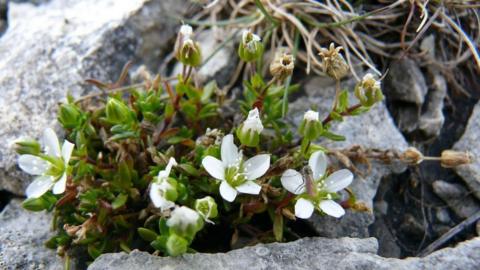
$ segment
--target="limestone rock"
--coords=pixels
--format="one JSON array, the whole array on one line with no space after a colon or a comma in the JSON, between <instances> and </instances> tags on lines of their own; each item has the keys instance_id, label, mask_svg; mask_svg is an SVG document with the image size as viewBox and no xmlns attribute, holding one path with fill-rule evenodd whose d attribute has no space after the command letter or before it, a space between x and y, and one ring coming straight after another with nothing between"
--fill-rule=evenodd
<instances>
[{"instance_id":1,"label":"limestone rock","mask_svg":"<svg viewBox=\"0 0 480 270\"><path fill-rule=\"evenodd\" d=\"M153 67L159 64L160 56L170 49L169 45L176 33L180 21L170 18L188 11L190 6L186 0L180 1L168 0L164 1L134 0L125 1L103 0L53 0L36 6L29 3L9 3L9 27L0 40L0 103L1 125L0 141L5 142L0 150L0 188L19 194L23 193L31 178L19 172L16 167L16 157L11 146L12 141L22 136L38 137L44 128L56 126L57 103L64 99L68 90L74 96L78 97L95 88L84 83L84 79L95 78L104 81L115 81L123 65L130 60Z\"/></svg>"},{"instance_id":2,"label":"limestone rock","mask_svg":"<svg viewBox=\"0 0 480 270\"><path fill-rule=\"evenodd\" d=\"M441 199L445 201L454 212L461 218L466 219L480 210L480 204L473 197L469 195L469 191L461 185L457 184L454 184L440 180L438 180L432 183L433 190Z\"/></svg>"},{"instance_id":3,"label":"limestone rock","mask_svg":"<svg viewBox=\"0 0 480 270\"><path fill-rule=\"evenodd\" d=\"M44 243L51 235L50 229L51 225L51 217L45 213L37 213L29 212L21 208L21 202L18 200L13 200L6 207L0 215L0 269L59 269L63 269L63 263L61 258L57 256L55 251L45 247Z\"/></svg>"},{"instance_id":4,"label":"limestone rock","mask_svg":"<svg viewBox=\"0 0 480 270\"><path fill-rule=\"evenodd\" d=\"M479 160L480 156L480 103L477 103L475 106L465 131L463 135L453 148L457 150L470 152L473 156L473 164L463 165L453 169L459 174L469 187L471 191L476 197L480 199L480 164Z\"/></svg>"},{"instance_id":5,"label":"limestone rock","mask_svg":"<svg viewBox=\"0 0 480 270\"><path fill-rule=\"evenodd\" d=\"M271 270L290 269L302 270L339 269L369 269L373 270L380 269L385 270L389 269L406 270L425 269L448 270L456 269L461 270L477 269L480 262L480 238L478 237L460 244L456 247L443 249L423 258L389 259L376 255L377 245L375 238L360 239L348 238L331 239L321 238L306 238L288 243L263 244L232 251L222 254L187 254L176 258L168 257L164 258L150 255L144 252L134 251L129 254L123 253L105 254L101 256L90 265L88 269L93 270L115 269L119 270L142 269L167 269L171 270L184 269L212 270L217 269L250 269L254 270L267 269Z\"/></svg>"}]
</instances>

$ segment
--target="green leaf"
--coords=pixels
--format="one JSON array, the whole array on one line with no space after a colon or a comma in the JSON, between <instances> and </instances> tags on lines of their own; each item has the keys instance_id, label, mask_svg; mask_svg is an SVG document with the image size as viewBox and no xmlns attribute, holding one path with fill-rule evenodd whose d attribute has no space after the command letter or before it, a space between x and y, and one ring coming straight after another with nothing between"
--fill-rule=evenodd
<instances>
[{"instance_id":1,"label":"green leaf","mask_svg":"<svg viewBox=\"0 0 480 270\"><path fill-rule=\"evenodd\" d=\"M339 122L343 121L343 119L342 115L337 112L333 111L330 113L330 117L335 120L337 121L341 121Z\"/></svg>"},{"instance_id":2,"label":"green leaf","mask_svg":"<svg viewBox=\"0 0 480 270\"><path fill-rule=\"evenodd\" d=\"M335 134L329 131L324 131L322 134L322 136L335 141L344 141L345 139L345 137L341 135Z\"/></svg>"},{"instance_id":3,"label":"green leaf","mask_svg":"<svg viewBox=\"0 0 480 270\"><path fill-rule=\"evenodd\" d=\"M128 196L129 195L123 194L119 194L111 204L112 208L115 210L123 206L127 202Z\"/></svg>"},{"instance_id":4,"label":"green leaf","mask_svg":"<svg viewBox=\"0 0 480 270\"><path fill-rule=\"evenodd\" d=\"M280 241L279 242L283 240L283 228L284 222L283 215L281 214L275 214L273 222L273 230L276 241Z\"/></svg>"},{"instance_id":5,"label":"green leaf","mask_svg":"<svg viewBox=\"0 0 480 270\"><path fill-rule=\"evenodd\" d=\"M146 241L151 242L155 240L158 236L156 232L152 230L145 228L141 227L137 229L137 231L141 238L145 240Z\"/></svg>"},{"instance_id":6,"label":"green leaf","mask_svg":"<svg viewBox=\"0 0 480 270\"><path fill-rule=\"evenodd\" d=\"M169 233L169 228L166 223L167 223L167 220L164 218L160 218L159 221L159 230L161 235L168 235Z\"/></svg>"},{"instance_id":7,"label":"green leaf","mask_svg":"<svg viewBox=\"0 0 480 270\"><path fill-rule=\"evenodd\" d=\"M337 112L339 112L340 113L345 111L348 107L348 94L349 94L347 90L344 90L340 92L338 102L337 108Z\"/></svg>"},{"instance_id":8,"label":"green leaf","mask_svg":"<svg viewBox=\"0 0 480 270\"><path fill-rule=\"evenodd\" d=\"M89 244L87 250L89 255L94 259L95 259L101 255L102 254L102 250L101 252L94 244Z\"/></svg>"},{"instance_id":9,"label":"green leaf","mask_svg":"<svg viewBox=\"0 0 480 270\"><path fill-rule=\"evenodd\" d=\"M202 95L200 99L201 103L205 104L208 103L213 93L215 92L219 89L217 84L215 80L211 80L213 81L208 82L203 89Z\"/></svg>"},{"instance_id":10,"label":"green leaf","mask_svg":"<svg viewBox=\"0 0 480 270\"><path fill-rule=\"evenodd\" d=\"M361 107L359 107L351 112L350 111L350 115L354 116L362 114L369 111L371 107L359 106Z\"/></svg>"}]
</instances>

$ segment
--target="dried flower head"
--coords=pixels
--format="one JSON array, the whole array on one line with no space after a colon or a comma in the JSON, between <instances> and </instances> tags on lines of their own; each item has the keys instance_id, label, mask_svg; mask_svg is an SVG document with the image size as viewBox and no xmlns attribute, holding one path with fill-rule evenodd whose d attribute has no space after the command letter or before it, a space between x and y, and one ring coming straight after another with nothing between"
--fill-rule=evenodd
<instances>
[{"instance_id":1,"label":"dried flower head","mask_svg":"<svg viewBox=\"0 0 480 270\"><path fill-rule=\"evenodd\" d=\"M423 155L419 150L413 147L409 147L401 154L400 159L403 162L409 165L415 165L420 163L424 160L424 156Z\"/></svg>"},{"instance_id":2,"label":"dried flower head","mask_svg":"<svg viewBox=\"0 0 480 270\"><path fill-rule=\"evenodd\" d=\"M293 55L287 53L283 50L278 50L275 54L274 58L270 65L270 71L271 75L279 80L283 80L289 76L293 73L295 59L294 59Z\"/></svg>"},{"instance_id":3,"label":"dried flower head","mask_svg":"<svg viewBox=\"0 0 480 270\"><path fill-rule=\"evenodd\" d=\"M349 67L344 58L340 53L344 48L341 46L335 47L334 43L331 43L328 49L326 48L321 48L319 54L321 56L323 63L322 62L324 72L331 77L337 80L339 80L344 77L349 73Z\"/></svg>"},{"instance_id":4,"label":"dried flower head","mask_svg":"<svg viewBox=\"0 0 480 270\"><path fill-rule=\"evenodd\" d=\"M440 163L441 161L441 166L447 168L451 168L462 165L469 164L472 162L472 157L470 153L466 152L457 151L451 150L444 150L441 154Z\"/></svg>"}]
</instances>

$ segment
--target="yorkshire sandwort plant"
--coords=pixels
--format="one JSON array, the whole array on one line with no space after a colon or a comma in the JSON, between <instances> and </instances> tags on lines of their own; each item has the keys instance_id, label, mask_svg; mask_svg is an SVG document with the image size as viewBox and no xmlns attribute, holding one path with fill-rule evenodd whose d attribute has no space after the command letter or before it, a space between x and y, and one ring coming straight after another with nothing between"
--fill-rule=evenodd
<instances>
[{"instance_id":1,"label":"yorkshire sandwort plant","mask_svg":"<svg viewBox=\"0 0 480 270\"><path fill-rule=\"evenodd\" d=\"M253 65L248 79L244 81L242 95L233 99L212 81L202 86L194 84L195 68L202 63L201 47L195 40L192 27L182 24L172 53L184 67L173 85L170 79L157 76L140 85L120 87L126 75L125 69L117 83L110 84L92 80L103 92L75 99L69 96L67 102L59 105L58 120L65 133L65 140L61 143L52 128L46 128L40 140L23 140L16 143L19 168L35 177L27 189L23 207L32 211L48 211L53 213L52 227L56 234L45 244L67 258L66 265L76 249L84 251L93 259L104 253L140 249L164 256L173 256L200 251L191 247L195 240L206 228L225 225L233 230L227 237L233 245L238 239L242 224L251 226L255 242L287 241L297 236L290 227L296 219L309 219L314 212L339 218L343 216L347 207L356 211L368 211L348 187L354 179L353 168L338 168L328 165L335 153L317 143L319 139L344 140L344 136L331 132L331 126L347 117L354 117L365 113L383 99L381 84L377 76L366 74L353 89L341 89L340 79L350 71L339 47L333 44L319 51L326 74L337 80L337 91L330 114L321 115L313 108L306 112L297 129L286 122L285 94L291 94L297 86L284 83L292 77L296 60L288 49L278 49L269 65L270 75L263 77ZM470 156L450 150L438 158L424 157L417 149L409 149L403 153L370 151L351 148L344 151L345 155L385 161L397 160L413 166L425 160L439 159L444 166L451 167L470 162ZM265 49L259 36L246 29L239 40L238 57L249 64L263 58ZM256 215L268 216L268 230L256 229L253 220ZM348 97L353 93L357 102L350 105Z\"/></svg>"}]
</instances>

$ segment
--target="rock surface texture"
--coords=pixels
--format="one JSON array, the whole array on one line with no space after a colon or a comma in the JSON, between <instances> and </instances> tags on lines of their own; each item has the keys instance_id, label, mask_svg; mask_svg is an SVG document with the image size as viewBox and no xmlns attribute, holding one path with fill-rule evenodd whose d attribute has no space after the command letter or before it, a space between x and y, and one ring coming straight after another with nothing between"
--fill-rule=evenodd
<instances>
[{"instance_id":1,"label":"rock surface texture","mask_svg":"<svg viewBox=\"0 0 480 270\"><path fill-rule=\"evenodd\" d=\"M3 211L0 215L0 269L59 269L63 269L63 263L61 258L56 256L56 251L45 248L44 242L50 237L51 217L44 213L35 213L29 212L21 208L21 202L18 200L13 200Z\"/></svg>"},{"instance_id":2,"label":"rock surface texture","mask_svg":"<svg viewBox=\"0 0 480 270\"><path fill-rule=\"evenodd\" d=\"M455 144L453 148L457 150L464 151L469 151L472 155L474 159L472 164L465 165L455 168L456 172L459 174L469 187L472 193L480 200L480 164L479 160L480 156L480 103L477 103L470 117L468 124L464 133L460 140Z\"/></svg>"},{"instance_id":3,"label":"rock surface texture","mask_svg":"<svg viewBox=\"0 0 480 270\"><path fill-rule=\"evenodd\" d=\"M345 136L346 140L341 142L324 141L326 147L333 149L341 149L355 145L359 145L365 148L372 148L384 150L390 149L403 150L408 146L404 138L395 125L384 103L376 104L369 112L360 116L352 117L346 117L343 122L332 122L332 131ZM321 120L326 116L331 108L335 91L335 83L332 79L315 77L304 84L305 94L288 106L291 123L300 123L304 113L309 109L319 110ZM315 215L312 219L313 225L320 236L331 237L341 237L345 236L356 237L369 237L368 226L374 222L373 214L365 212L361 213L348 211L346 215L340 219L327 216ZM388 166L384 164L372 163L372 171L363 178L357 174L351 186L358 200L363 202L372 209L373 200L382 177L402 171L406 168L399 166ZM341 83L343 88L352 89L356 82L352 79ZM350 104L355 104L355 97L351 93Z\"/></svg>"},{"instance_id":4,"label":"rock surface texture","mask_svg":"<svg viewBox=\"0 0 480 270\"><path fill-rule=\"evenodd\" d=\"M52 0L44 4L34 5L27 3L10 3L8 9L9 27L0 39L0 120L0 139L4 144L0 151L0 187L17 194L22 194L31 177L22 176L15 166L16 156L11 148L11 143L21 135L36 137L46 127L54 127L56 123L56 115L57 103L64 99L68 91L73 95L78 97L95 88L84 83L85 78L94 78L104 81L115 81L126 61L142 62L151 68L156 67L160 60L159 56L166 53L178 27L179 20L173 17L188 11L190 6L187 1L164 0L160 1L138 0L121 1L107 0L87 0L83 1L67 0Z\"/></svg>"},{"instance_id":5,"label":"rock surface texture","mask_svg":"<svg viewBox=\"0 0 480 270\"><path fill-rule=\"evenodd\" d=\"M380 269L385 270L394 269L398 270L425 269L448 270L462 270L477 269L480 261L480 237L465 242L454 248L449 248L441 250L423 258L389 259L376 255L377 243L374 238L361 239L343 238L336 239L314 238L305 238L297 241L283 244L277 243L250 247L221 254L190 254L175 258L163 258L150 255L144 252L135 251L129 254L124 253L106 254L99 257L88 269L95 270L115 269L119 270L142 269L167 269L171 270L182 269L206 269L210 270L217 269L250 269L254 270L267 269L271 270L290 269L302 270L329 269L367 269L371 270Z\"/></svg>"}]
</instances>

